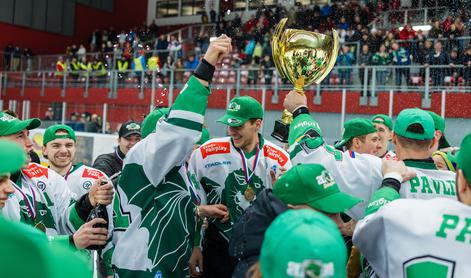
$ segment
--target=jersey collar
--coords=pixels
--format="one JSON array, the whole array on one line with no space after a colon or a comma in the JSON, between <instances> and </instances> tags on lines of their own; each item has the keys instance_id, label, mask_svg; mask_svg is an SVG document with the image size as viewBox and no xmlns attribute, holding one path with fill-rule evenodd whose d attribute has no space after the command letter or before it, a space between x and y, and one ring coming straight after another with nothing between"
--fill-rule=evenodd
<instances>
[{"instance_id":1,"label":"jersey collar","mask_svg":"<svg viewBox=\"0 0 471 278\"><path fill-rule=\"evenodd\" d=\"M431 170L438 170L432 158L429 158L425 159L405 159L404 162L406 166L415 168Z\"/></svg>"}]
</instances>

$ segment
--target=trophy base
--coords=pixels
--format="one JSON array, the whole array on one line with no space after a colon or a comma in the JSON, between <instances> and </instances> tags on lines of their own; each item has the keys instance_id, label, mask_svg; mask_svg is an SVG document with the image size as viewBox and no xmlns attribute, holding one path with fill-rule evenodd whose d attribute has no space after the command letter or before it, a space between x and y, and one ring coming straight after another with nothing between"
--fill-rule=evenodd
<instances>
[{"instance_id":1,"label":"trophy base","mask_svg":"<svg viewBox=\"0 0 471 278\"><path fill-rule=\"evenodd\" d=\"M281 120L276 120L273 132L271 134L272 137L279 141L283 143L288 143L289 127L291 125L283 123Z\"/></svg>"}]
</instances>

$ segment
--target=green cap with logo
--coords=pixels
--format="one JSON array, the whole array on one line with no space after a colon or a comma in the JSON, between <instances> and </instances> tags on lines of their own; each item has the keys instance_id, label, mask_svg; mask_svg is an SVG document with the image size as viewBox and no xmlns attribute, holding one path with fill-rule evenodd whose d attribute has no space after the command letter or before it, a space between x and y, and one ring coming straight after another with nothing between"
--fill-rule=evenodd
<instances>
[{"instance_id":1,"label":"green cap with logo","mask_svg":"<svg viewBox=\"0 0 471 278\"><path fill-rule=\"evenodd\" d=\"M433 111L427 111L432 118L434 122L435 130L440 130L442 134L442 137L440 138L439 145L439 149L447 148L451 146L445 137L445 119L444 119Z\"/></svg>"},{"instance_id":2,"label":"green cap with logo","mask_svg":"<svg viewBox=\"0 0 471 278\"><path fill-rule=\"evenodd\" d=\"M384 114L375 114L371 119L372 122L375 123L379 124L383 124L387 127L392 131L393 129L393 123L391 118Z\"/></svg>"},{"instance_id":3,"label":"green cap with logo","mask_svg":"<svg viewBox=\"0 0 471 278\"><path fill-rule=\"evenodd\" d=\"M469 184L471 184L471 133L464 137L464 138L461 143L459 152L458 152L456 160L459 168L463 173L465 177Z\"/></svg>"},{"instance_id":4,"label":"green cap with logo","mask_svg":"<svg viewBox=\"0 0 471 278\"><path fill-rule=\"evenodd\" d=\"M0 112L0 136L6 136L14 134L22 130L27 129L29 130L34 129L40 126L41 125L41 121L39 119L35 118L30 119L26 120L23 121L10 115L3 112Z\"/></svg>"},{"instance_id":5,"label":"green cap with logo","mask_svg":"<svg viewBox=\"0 0 471 278\"><path fill-rule=\"evenodd\" d=\"M346 211L362 201L361 199L351 196L340 191L335 181L327 170L321 164L298 164L290 169L280 177L273 187L273 192L284 204L299 205L307 205L317 210L329 213L338 213Z\"/></svg>"},{"instance_id":6,"label":"green cap with logo","mask_svg":"<svg viewBox=\"0 0 471 278\"><path fill-rule=\"evenodd\" d=\"M343 278L347 277L346 273L347 253L344 241L335 223L322 213L306 209L300 210L289 210L278 216L271 224L265 233L261 250L260 261L262 276L272 278L303 277L322 277Z\"/></svg>"},{"instance_id":7,"label":"green cap with logo","mask_svg":"<svg viewBox=\"0 0 471 278\"><path fill-rule=\"evenodd\" d=\"M147 137L150 133L154 132L158 121L164 116L168 116L170 109L168 108L160 108L153 111L148 115L147 115L142 123L141 128L141 134L142 138L143 138Z\"/></svg>"},{"instance_id":8,"label":"green cap with logo","mask_svg":"<svg viewBox=\"0 0 471 278\"><path fill-rule=\"evenodd\" d=\"M242 96L240 97L235 97L230 101L225 115L218 119L217 121L222 123L233 127L237 127L242 125L250 119L263 119L263 109L261 105L258 101L253 98L249 96Z\"/></svg>"},{"instance_id":9,"label":"green cap with logo","mask_svg":"<svg viewBox=\"0 0 471 278\"><path fill-rule=\"evenodd\" d=\"M27 162L27 157L25 152L19 144L6 140L0 140L0 160L3 163L0 163L0 176L15 172L22 168Z\"/></svg>"},{"instance_id":10,"label":"green cap with logo","mask_svg":"<svg viewBox=\"0 0 471 278\"><path fill-rule=\"evenodd\" d=\"M70 127L66 125L52 125L45 130L43 137L43 145L45 146L50 142L56 139L67 139L65 138L71 139L75 142L77 141L76 136L74 130ZM61 135L55 134L59 131L67 133L65 134L59 134Z\"/></svg>"},{"instance_id":11,"label":"green cap with logo","mask_svg":"<svg viewBox=\"0 0 471 278\"><path fill-rule=\"evenodd\" d=\"M377 131L373 124L370 120L361 118L354 118L344 123L344 131L341 140L335 144L335 148L339 149L349 142L352 138L369 134L377 132Z\"/></svg>"},{"instance_id":12,"label":"green cap with logo","mask_svg":"<svg viewBox=\"0 0 471 278\"><path fill-rule=\"evenodd\" d=\"M407 138L415 140L429 140L434 138L434 134L435 128L434 122L431 116L425 111L421 109L417 108L411 108L409 109L405 109L400 112L396 120L396 123L394 127L394 132L398 135ZM420 128L415 130L414 130L411 126L416 125Z\"/></svg>"}]
</instances>

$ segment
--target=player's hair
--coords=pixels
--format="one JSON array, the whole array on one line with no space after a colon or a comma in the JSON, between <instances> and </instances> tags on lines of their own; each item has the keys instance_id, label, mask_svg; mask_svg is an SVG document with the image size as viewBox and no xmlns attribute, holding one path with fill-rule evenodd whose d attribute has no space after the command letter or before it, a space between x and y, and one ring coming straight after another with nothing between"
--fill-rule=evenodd
<instances>
[{"instance_id":1,"label":"player's hair","mask_svg":"<svg viewBox=\"0 0 471 278\"><path fill-rule=\"evenodd\" d=\"M398 144L405 148L412 149L416 151L426 151L430 149L432 139L426 140L418 140L407 138L397 135L397 140Z\"/></svg>"},{"instance_id":2,"label":"player's hair","mask_svg":"<svg viewBox=\"0 0 471 278\"><path fill-rule=\"evenodd\" d=\"M357 138L363 143L365 143L366 140L366 136L368 135L363 135L361 136L357 136L352 138L346 143L345 148L347 150L348 150L352 147L353 143L353 139L356 138Z\"/></svg>"},{"instance_id":3,"label":"player's hair","mask_svg":"<svg viewBox=\"0 0 471 278\"><path fill-rule=\"evenodd\" d=\"M255 264L251 266L247 272L245 277L250 278L262 278L262 275L260 267L260 262L256 262Z\"/></svg>"}]
</instances>

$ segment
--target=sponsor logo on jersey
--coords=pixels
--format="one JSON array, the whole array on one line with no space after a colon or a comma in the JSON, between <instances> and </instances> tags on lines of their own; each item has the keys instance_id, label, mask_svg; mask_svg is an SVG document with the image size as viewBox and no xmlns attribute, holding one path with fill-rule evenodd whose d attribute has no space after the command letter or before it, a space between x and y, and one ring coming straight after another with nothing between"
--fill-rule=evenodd
<instances>
[{"instance_id":1,"label":"sponsor logo on jersey","mask_svg":"<svg viewBox=\"0 0 471 278\"><path fill-rule=\"evenodd\" d=\"M163 275L161 271L157 271L154 277L155 278L163 278Z\"/></svg>"},{"instance_id":2,"label":"sponsor logo on jersey","mask_svg":"<svg viewBox=\"0 0 471 278\"><path fill-rule=\"evenodd\" d=\"M264 153L264 156L277 161L281 165L279 166L284 166L287 162L288 161L288 157L281 151L275 148L268 145L264 145L263 149Z\"/></svg>"},{"instance_id":3,"label":"sponsor logo on jersey","mask_svg":"<svg viewBox=\"0 0 471 278\"><path fill-rule=\"evenodd\" d=\"M204 167L207 168L211 168L216 166L220 166L231 165L231 162L229 161L215 161L217 162L212 162L205 165Z\"/></svg>"},{"instance_id":4,"label":"sponsor logo on jersey","mask_svg":"<svg viewBox=\"0 0 471 278\"><path fill-rule=\"evenodd\" d=\"M98 179L104 176L103 175L100 171L94 169L90 169L86 168L82 175L83 178L89 178Z\"/></svg>"},{"instance_id":5,"label":"sponsor logo on jersey","mask_svg":"<svg viewBox=\"0 0 471 278\"><path fill-rule=\"evenodd\" d=\"M29 165L28 168L22 170L23 173L31 179L34 178L38 178L44 176L47 178L48 178L48 169L46 168L33 163Z\"/></svg>"},{"instance_id":6,"label":"sponsor logo on jersey","mask_svg":"<svg viewBox=\"0 0 471 278\"><path fill-rule=\"evenodd\" d=\"M320 128L318 124L317 123L317 122L306 121L302 121L302 122L296 124L293 128L294 129L302 128L307 127L314 127L314 128L319 130Z\"/></svg>"},{"instance_id":7,"label":"sponsor logo on jersey","mask_svg":"<svg viewBox=\"0 0 471 278\"><path fill-rule=\"evenodd\" d=\"M38 181L36 185L37 187L38 188L43 191L46 189L46 184L42 181Z\"/></svg>"},{"instance_id":8,"label":"sponsor logo on jersey","mask_svg":"<svg viewBox=\"0 0 471 278\"><path fill-rule=\"evenodd\" d=\"M85 190L89 190L92 185L92 182L91 181L87 181L82 184L84 185L82 185Z\"/></svg>"},{"instance_id":9,"label":"sponsor logo on jersey","mask_svg":"<svg viewBox=\"0 0 471 278\"><path fill-rule=\"evenodd\" d=\"M230 153L230 143L228 142L213 142L215 143L210 143L202 146L200 149L203 160L204 159L209 155L218 154Z\"/></svg>"}]
</instances>

